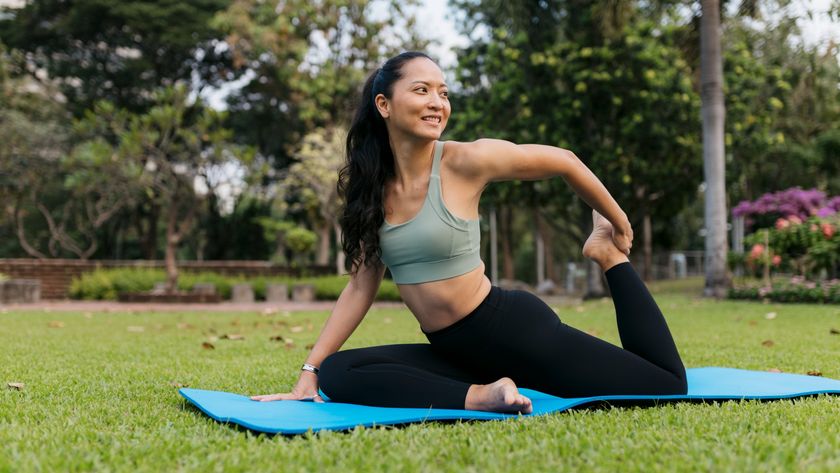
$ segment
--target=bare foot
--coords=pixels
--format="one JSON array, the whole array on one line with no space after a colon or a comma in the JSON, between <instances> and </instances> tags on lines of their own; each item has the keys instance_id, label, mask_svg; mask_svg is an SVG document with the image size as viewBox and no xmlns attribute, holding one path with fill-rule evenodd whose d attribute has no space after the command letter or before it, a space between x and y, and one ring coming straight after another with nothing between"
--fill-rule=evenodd
<instances>
[{"instance_id":1,"label":"bare foot","mask_svg":"<svg viewBox=\"0 0 840 473\"><path fill-rule=\"evenodd\" d=\"M465 408L469 410L478 410L496 412L519 412L524 414L528 414L532 412L532 404L530 399L525 396L520 394L513 380L507 377L503 377L493 383L485 385L473 384L468 391Z\"/></svg>"},{"instance_id":2,"label":"bare foot","mask_svg":"<svg viewBox=\"0 0 840 473\"><path fill-rule=\"evenodd\" d=\"M613 241L613 225L604 217L596 211L592 210L593 222L593 231L587 239L583 246L582 253L585 257L591 259L600 265L604 271L617 264L629 260L615 245Z\"/></svg>"}]
</instances>

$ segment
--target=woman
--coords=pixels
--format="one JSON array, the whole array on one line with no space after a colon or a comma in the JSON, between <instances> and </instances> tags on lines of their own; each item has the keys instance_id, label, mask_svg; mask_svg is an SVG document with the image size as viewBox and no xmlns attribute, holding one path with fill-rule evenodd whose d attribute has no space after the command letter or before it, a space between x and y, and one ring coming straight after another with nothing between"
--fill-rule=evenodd
<instances>
[{"instance_id":1,"label":"woman","mask_svg":"<svg viewBox=\"0 0 840 473\"><path fill-rule=\"evenodd\" d=\"M442 72L430 57L420 52L406 52L392 58L369 77L347 139L347 166L341 170L338 187L347 202L342 216L343 246L352 275L307 359L293 392L251 397L255 400L310 399L322 403L318 387L334 401L380 406L426 407L531 413L531 400L518 392L517 385L564 397L622 394L683 394L687 390L684 367L662 314L628 260L633 234L628 218L602 184L571 151L544 145L517 145L504 140L482 139L468 143L438 141L451 112ZM583 254L599 264L610 284L623 349L563 324L552 309L530 292L500 289L489 281L479 254L478 200L489 182L516 179L533 180L561 176L593 210L593 230L583 247ZM369 309L388 266L403 298L430 343L389 345L338 351Z\"/></svg>"}]
</instances>

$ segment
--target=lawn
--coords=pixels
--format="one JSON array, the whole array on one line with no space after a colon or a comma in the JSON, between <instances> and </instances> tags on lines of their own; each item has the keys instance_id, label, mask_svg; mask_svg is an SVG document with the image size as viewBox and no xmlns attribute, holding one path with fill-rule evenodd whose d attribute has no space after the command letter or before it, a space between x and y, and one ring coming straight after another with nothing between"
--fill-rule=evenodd
<instances>
[{"instance_id":1,"label":"lawn","mask_svg":"<svg viewBox=\"0 0 840 473\"><path fill-rule=\"evenodd\" d=\"M179 386L257 394L289 390L327 312L292 313L54 313L1 310L0 325L0 471L130 470L151 471L482 471L760 471L840 471L840 396L820 396L796 400L728 402L709 404L676 403L646 408L621 407L577 410L520 420L414 424L403 427L358 428L349 432L324 432L290 437L259 435L215 422L193 409L176 393ZM800 374L815 370L840 380L840 334L839 306L704 300L698 297L700 280L652 285L687 367L726 366L759 370L775 369ZM407 310L372 310L344 348L403 342L426 342ZM558 309L562 321L618 344L611 300L598 300ZM293 340L290 344L269 339L277 334ZM25 383L21 390L6 387L11 382ZM241 335L243 339L226 339L222 335Z\"/></svg>"}]
</instances>

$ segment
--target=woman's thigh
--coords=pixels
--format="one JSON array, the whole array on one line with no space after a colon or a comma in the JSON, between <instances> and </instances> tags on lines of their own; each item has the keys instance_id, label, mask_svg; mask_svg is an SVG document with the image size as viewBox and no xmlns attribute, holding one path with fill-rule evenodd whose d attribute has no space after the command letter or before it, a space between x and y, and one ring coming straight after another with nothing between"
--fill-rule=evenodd
<instances>
[{"instance_id":1,"label":"woman's thigh","mask_svg":"<svg viewBox=\"0 0 840 473\"><path fill-rule=\"evenodd\" d=\"M563 323L553 309L538 297L526 291L508 290L491 316L483 317L476 323L447 340L447 346L460 346L468 363L485 365L487 375L497 378L503 376L511 377L517 385L564 397L577 397L612 394L643 394L679 391L678 381L673 374L626 350Z\"/></svg>"}]
</instances>

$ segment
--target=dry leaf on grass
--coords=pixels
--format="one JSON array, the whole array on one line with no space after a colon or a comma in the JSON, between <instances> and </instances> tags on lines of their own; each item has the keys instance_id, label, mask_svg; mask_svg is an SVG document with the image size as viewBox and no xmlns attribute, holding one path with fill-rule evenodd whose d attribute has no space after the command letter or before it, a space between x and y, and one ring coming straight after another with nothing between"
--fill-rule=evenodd
<instances>
[{"instance_id":1,"label":"dry leaf on grass","mask_svg":"<svg viewBox=\"0 0 840 473\"><path fill-rule=\"evenodd\" d=\"M203 342L202 344L202 348L205 349L211 350L215 349L215 347L212 343L208 342Z\"/></svg>"},{"instance_id":2,"label":"dry leaf on grass","mask_svg":"<svg viewBox=\"0 0 840 473\"><path fill-rule=\"evenodd\" d=\"M806 373L806 374L810 376L823 376L823 374L818 370L811 370Z\"/></svg>"},{"instance_id":3,"label":"dry leaf on grass","mask_svg":"<svg viewBox=\"0 0 840 473\"><path fill-rule=\"evenodd\" d=\"M284 337L281 336L283 335L274 335L276 336L272 336L268 339L271 341L280 341L280 342L284 341Z\"/></svg>"},{"instance_id":4,"label":"dry leaf on grass","mask_svg":"<svg viewBox=\"0 0 840 473\"><path fill-rule=\"evenodd\" d=\"M240 334L225 334L220 337L221 339L234 340L243 340L245 339L244 335Z\"/></svg>"},{"instance_id":5,"label":"dry leaf on grass","mask_svg":"<svg viewBox=\"0 0 840 473\"><path fill-rule=\"evenodd\" d=\"M48 323L48 327L53 328L63 328L65 325L65 323L60 321L57 321L53 320L55 321L51 321Z\"/></svg>"},{"instance_id":6,"label":"dry leaf on grass","mask_svg":"<svg viewBox=\"0 0 840 473\"><path fill-rule=\"evenodd\" d=\"M837 335L840 334L840 330L834 329L836 328L831 328L829 332L829 333L833 335Z\"/></svg>"},{"instance_id":7,"label":"dry leaf on grass","mask_svg":"<svg viewBox=\"0 0 840 473\"><path fill-rule=\"evenodd\" d=\"M772 368L767 370L769 372L778 373L782 373L782 371L780 369L776 368Z\"/></svg>"},{"instance_id":8,"label":"dry leaf on grass","mask_svg":"<svg viewBox=\"0 0 840 473\"><path fill-rule=\"evenodd\" d=\"M267 308L262 310L261 315L266 316L268 316L276 314L278 312L276 308Z\"/></svg>"},{"instance_id":9,"label":"dry leaf on grass","mask_svg":"<svg viewBox=\"0 0 840 473\"><path fill-rule=\"evenodd\" d=\"M294 347L294 343L292 339L288 338L286 339L285 340L285 345L284 345L286 349L290 349Z\"/></svg>"},{"instance_id":10,"label":"dry leaf on grass","mask_svg":"<svg viewBox=\"0 0 840 473\"><path fill-rule=\"evenodd\" d=\"M775 344L773 340L768 340L770 339L762 341L762 345L766 347L771 347Z\"/></svg>"},{"instance_id":11,"label":"dry leaf on grass","mask_svg":"<svg viewBox=\"0 0 840 473\"><path fill-rule=\"evenodd\" d=\"M770 320L774 319L777 317L777 313L775 312L769 312L765 314L765 319Z\"/></svg>"},{"instance_id":12,"label":"dry leaf on grass","mask_svg":"<svg viewBox=\"0 0 840 473\"><path fill-rule=\"evenodd\" d=\"M16 382L11 382L7 383L7 388L11 390L15 390L20 391L24 389L25 385L24 383Z\"/></svg>"},{"instance_id":13,"label":"dry leaf on grass","mask_svg":"<svg viewBox=\"0 0 840 473\"><path fill-rule=\"evenodd\" d=\"M142 326L128 326L126 330L133 333L137 333L144 332L145 328Z\"/></svg>"},{"instance_id":14,"label":"dry leaf on grass","mask_svg":"<svg viewBox=\"0 0 840 473\"><path fill-rule=\"evenodd\" d=\"M289 330L293 333L298 333L303 331L303 326L298 325L296 326L291 326Z\"/></svg>"},{"instance_id":15,"label":"dry leaf on grass","mask_svg":"<svg viewBox=\"0 0 840 473\"><path fill-rule=\"evenodd\" d=\"M755 320L751 320L747 323L751 326L755 326L759 323Z\"/></svg>"},{"instance_id":16,"label":"dry leaf on grass","mask_svg":"<svg viewBox=\"0 0 840 473\"><path fill-rule=\"evenodd\" d=\"M314 343L310 343L305 346L305 348L309 350L313 348L314 347Z\"/></svg>"},{"instance_id":17,"label":"dry leaf on grass","mask_svg":"<svg viewBox=\"0 0 840 473\"><path fill-rule=\"evenodd\" d=\"M182 322L178 323L177 323L176 327L179 329L192 329L195 327L194 326L188 323Z\"/></svg>"}]
</instances>

